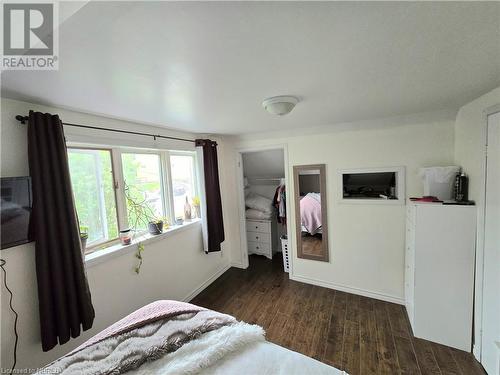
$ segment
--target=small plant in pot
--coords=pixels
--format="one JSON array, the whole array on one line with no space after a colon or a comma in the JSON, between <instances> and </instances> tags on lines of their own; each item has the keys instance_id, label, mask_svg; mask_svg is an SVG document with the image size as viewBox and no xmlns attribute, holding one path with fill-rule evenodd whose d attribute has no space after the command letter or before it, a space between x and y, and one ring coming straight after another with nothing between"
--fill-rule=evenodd
<instances>
[{"instance_id":1,"label":"small plant in pot","mask_svg":"<svg viewBox=\"0 0 500 375\"><path fill-rule=\"evenodd\" d=\"M196 219L201 217L200 210L200 198L196 196L192 198L192 202L194 209Z\"/></svg>"},{"instance_id":2,"label":"small plant in pot","mask_svg":"<svg viewBox=\"0 0 500 375\"><path fill-rule=\"evenodd\" d=\"M81 225L79 228L80 232L80 238L82 250L84 253L86 249L86 243L87 245L89 227Z\"/></svg>"},{"instance_id":3,"label":"small plant in pot","mask_svg":"<svg viewBox=\"0 0 500 375\"><path fill-rule=\"evenodd\" d=\"M165 230L168 226L168 222L166 218L157 218L148 222L148 230L150 234L155 235L161 234L164 228Z\"/></svg>"}]
</instances>

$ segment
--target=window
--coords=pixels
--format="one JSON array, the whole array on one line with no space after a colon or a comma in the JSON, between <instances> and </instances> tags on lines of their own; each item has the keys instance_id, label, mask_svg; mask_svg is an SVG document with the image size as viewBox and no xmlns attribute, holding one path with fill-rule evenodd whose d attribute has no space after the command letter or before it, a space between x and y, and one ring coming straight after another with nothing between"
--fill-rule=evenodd
<instances>
[{"instance_id":1,"label":"window","mask_svg":"<svg viewBox=\"0 0 500 375\"><path fill-rule=\"evenodd\" d=\"M175 218L181 217L184 218L184 207L187 200L190 205L192 204L192 200L197 194L196 189L195 162L195 158L193 154L180 154L170 153L170 160L172 185L174 214Z\"/></svg>"},{"instance_id":2,"label":"window","mask_svg":"<svg viewBox=\"0 0 500 375\"><path fill-rule=\"evenodd\" d=\"M143 230L147 229L148 221L161 218L165 216L163 187L162 189L160 156L157 154L122 153L122 162L123 174L125 185L125 193L127 209L127 214L129 226L135 229Z\"/></svg>"},{"instance_id":3,"label":"window","mask_svg":"<svg viewBox=\"0 0 500 375\"><path fill-rule=\"evenodd\" d=\"M69 166L74 197L80 226L88 232L87 249L91 250L108 242L118 240L120 229L130 228L136 234L147 233L149 221L165 218L171 224L179 217L184 218L184 207L186 200L191 204L198 191L197 182L196 157L195 152L178 151L144 150L121 148L106 149L79 147L68 147Z\"/></svg>"},{"instance_id":4,"label":"window","mask_svg":"<svg viewBox=\"0 0 500 375\"><path fill-rule=\"evenodd\" d=\"M74 197L80 225L83 231L88 230L88 246L90 246L109 241L118 237L118 227L111 158L111 154L109 150L88 149L68 149L69 166Z\"/></svg>"},{"instance_id":5,"label":"window","mask_svg":"<svg viewBox=\"0 0 500 375\"><path fill-rule=\"evenodd\" d=\"M377 204L404 204L405 196L404 188L405 176L405 167L388 167L386 168L370 168L342 170L339 171L340 201L344 203Z\"/></svg>"}]
</instances>

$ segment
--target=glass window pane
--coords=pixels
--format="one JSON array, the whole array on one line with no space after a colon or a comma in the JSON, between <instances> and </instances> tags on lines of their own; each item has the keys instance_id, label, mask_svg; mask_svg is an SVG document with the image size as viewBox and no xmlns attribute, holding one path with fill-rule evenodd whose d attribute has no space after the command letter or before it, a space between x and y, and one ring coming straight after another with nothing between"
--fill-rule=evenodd
<instances>
[{"instance_id":1,"label":"glass window pane","mask_svg":"<svg viewBox=\"0 0 500 375\"><path fill-rule=\"evenodd\" d=\"M146 230L149 221L161 218L165 216L163 201L163 196L161 182L161 177L160 158L158 154L123 153L122 158L123 172L125 183L125 193L127 205L129 227L134 230Z\"/></svg>"},{"instance_id":2,"label":"glass window pane","mask_svg":"<svg viewBox=\"0 0 500 375\"><path fill-rule=\"evenodd\" d=\"M88 235L87 246L118 238L118 231L115 194L113 179L111 157L110 151L106 150L74 149L68 149L69 166L74 197L80 226L88 228Z\"/></svg>"},{"instance_id":3,"label":"glass window pane","mask_svg":"<svg viewBox=\"0 0 500 375\"><path fill-rule=\"evenodd\" d=\"M175 218L192 219L184 217L184 208L186 200L186 197L190 205L192 205L192 198L196 195L195 172L195 159L193 155L171 155L170 158L171 169L172 185Z\"/></svg>"}]
</instances>

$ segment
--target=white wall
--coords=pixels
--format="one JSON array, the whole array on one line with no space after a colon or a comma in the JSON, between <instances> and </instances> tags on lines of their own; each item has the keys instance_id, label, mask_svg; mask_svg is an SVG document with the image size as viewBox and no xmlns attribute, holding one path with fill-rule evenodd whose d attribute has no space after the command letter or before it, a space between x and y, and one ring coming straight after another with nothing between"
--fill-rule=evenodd
<instances>
[{"instance_id":1,"label":"white wall","mask_svg":"<svg viewBox=\"0 0 500 375\"><path fill-rule=\"evenodd\" d=\"M469 199L475 200L479 203L484 200L484 150L486 135L486 125L484 112L489 107L500 104L500 86L494 90L465 105L458 111L455 126L455 149L454 154L456 162L463 167L464 171L469 175Z\"/></svg>"},{"instance_id":2,"label":"white wall","mask_svg":"<svg viewBox=\"0 0 500 375\"><path fill-rule=\"evenodd\" d=\"M159 299L186 299L229 267L229 249L233 240L239 244L227 210L235 210L233 192L226 193L224 187L228 185L223 161L227 152L222 144L219 149L220 155L221 188L223 196L229 198L228 203L224 202L224 216L226 224L226 232L233 232L226 237L222 252L205 255L202 250L201 226L196 225L145 245L144 262L140 274L136 275L133 271L135 260L133 252L127 252L86 268L96 314L93 328L79 338L45 353L41 351L34 253L34 244L28 244L1 251L0 257L7 261L8 283L14 294L14 307L19 313L19 328L18 368L34 368L45 364L74 348L88 338L125 315L149 302ZM193 138L193 134L181 133L112 119L26 103L2 98L1 107L1 176L20 176L28 174L26 135L26 125L19 124L14 118L16 114L27 114L30 109L59 114L63 121L77 123L142 131ZM12 361L13 335L13 317L8 307L8 295L2 285L1 294L1 368L10 368ZM179 149L194 146L184 143L174 143L163 141L154 142L147 138L99 134L100 141L112 144L126 144L130 146L151 147L159 146ZM68 129L67 134L69 140L89 141L92 132Z\"/></svg>"},{"instance_id":3,"label":"white wall","mask_svg":"<svg viewBox=\"0 0 500 375\"><path fill-rule=\"evenodd\" d=\"M291 178L294 165L326 163L328 211L329 215L330 263L298 259L293 245L293 278L299 280L364 294L402 303L404 296L404 252L405 230L405 206L391 205L339 204L337 170L347 168L406 166L406 196L420 196L423 192L422 184L417 174L419 167L453 164L453 153L454 131L453 115L436 113L352 124L321 131L296 132L286 137L275 134L260 134L232 139L235 149L252 148L285 144L288 151L288 173ZM232 263L242 263L241 249L234 246L231 250ZM288 199L288 218L294 218L294 206L293 199ZM233 155L234 173L238 173L236 150ZM293 186L288 187L289 198L293 192ZM236 210L232 220L238 221ZM293 233L295 224L291 219Z\"/></svg>"}]
</instances>

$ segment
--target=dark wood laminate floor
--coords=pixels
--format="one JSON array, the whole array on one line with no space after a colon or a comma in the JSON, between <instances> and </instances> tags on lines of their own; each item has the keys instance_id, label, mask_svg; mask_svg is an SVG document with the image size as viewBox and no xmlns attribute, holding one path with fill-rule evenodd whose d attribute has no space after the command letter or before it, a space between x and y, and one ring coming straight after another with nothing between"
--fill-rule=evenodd
<instances>
[{"instance_id":1,"label":"dark wood laminate floor","mask_svg":"<svg viewBox=\"0 0 500 375\"><path fill-rule=\"evenodd\" d=\"M231 268L194 299L193 303L232 315L238 319L265 327L267 340L316 359L354 375L359 374L454 374L467 375L484 374L482 368L471 354L413 337L404 306L293 281L283 272L280 254L272 261L258 256L251 256L250 267L246 270Z\"/></svg>"}]
</instances>

